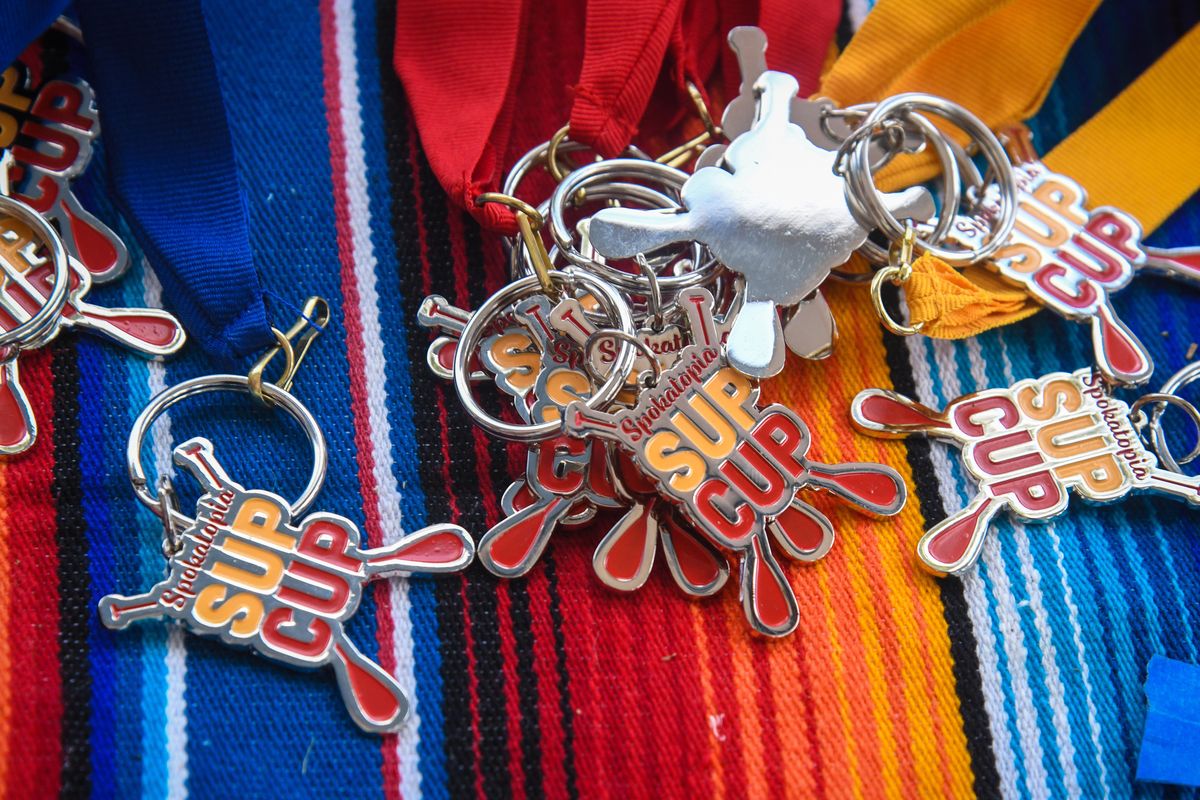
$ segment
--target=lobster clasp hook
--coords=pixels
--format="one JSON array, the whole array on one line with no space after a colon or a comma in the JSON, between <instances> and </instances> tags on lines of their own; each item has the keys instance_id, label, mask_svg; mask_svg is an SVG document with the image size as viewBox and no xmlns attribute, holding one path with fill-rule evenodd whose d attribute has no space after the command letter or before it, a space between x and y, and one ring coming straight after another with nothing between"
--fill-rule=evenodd
<instances>
[{"instance_id":1,"label":"lobster clasp hook","mask_svg":"<svg viewBox=\"0 0 1200 800\"><path fill-rule=\"evenodd\" d=\"M325 328L332 316L326 299L314 295L307 299L296 322L285 332L272 328L277 344L265 352L252 367L247 376L249 390L254 398L267 406L268 400L262 389L266 366L281 352L285 361L283 371L274 385L285 391L289 391L298 370L305 358L314 340Z\"/></svg>"}]
</instances>

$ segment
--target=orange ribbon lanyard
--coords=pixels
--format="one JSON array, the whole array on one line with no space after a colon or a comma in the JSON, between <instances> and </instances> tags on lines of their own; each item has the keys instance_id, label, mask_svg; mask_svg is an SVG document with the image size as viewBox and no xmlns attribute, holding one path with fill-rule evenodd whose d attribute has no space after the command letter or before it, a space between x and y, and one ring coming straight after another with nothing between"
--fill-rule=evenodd
<instances>
[{"instance_id":1,"label":"orange ribbon lanyard","mask_svg":"<svg viewBox=\"0 0 1200 800\"><path fill-rule=\"evenodd\" d=\"M944 4L936 15L921 12L921 0L881 0L823 79L821 93L843 106L876 100L901 92L918 91L944 96L968 108L996 131L1019 123L1037 113L1069 49L1098 4L1098 0L1079 0L1050 4L1029 0L961 0ZM1076 179L1088 190L1091 206L1110 204L1131 212L1151 231L1200 187L1200 153L1185 125L1154 124L1166 109L1195 107L1200 101L1200 27L1192 30L1115 99L1044 158L1050 168ZM957 270L927 254L917 259L904 287L912 321L925 323L920 332L938 338L964 338L1029 317L1042 307L1033 297L980 267ZM939 167L930 156L899 161L880 175L880 187L891 190L931 179ZM987 42L989 57L980 58L980 42Z\"/></svg>"}]
</instances>

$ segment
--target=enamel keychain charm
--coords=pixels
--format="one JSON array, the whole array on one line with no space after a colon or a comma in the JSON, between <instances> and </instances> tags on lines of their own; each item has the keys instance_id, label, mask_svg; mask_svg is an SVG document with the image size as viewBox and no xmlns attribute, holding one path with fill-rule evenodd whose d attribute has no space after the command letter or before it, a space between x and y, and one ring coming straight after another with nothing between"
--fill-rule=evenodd
<instances>
[{"instance_id":1,"label":"enamel keychain charm","mask_svg":"<svg viewBox=\"0 0 1200 800\"><path fill-rule=\"evenodd\" d=\"M455 572L464 569L474 557L473 541L459 525L431 525L378 548L363 548L359 528L347 518L326 512L304 515L318 495L326 476L327 454L325 439L312 413L285 388L261 381L262 368L278 348L247 375L209 375L188 380L155 396L135 421L127 447L127 464L137 498L163 520L168 576L142 595L108 594L98 604L102 621L109 628L120 629L142 619L175 619L197 635L216 637L234 647L250 649L268 659L308 670L331 665L348 711L362 730L380 733L397 731L409 712L409 702L395 679L364 655L345 634L343 626L358 607L366 581L416 572ZM313 471L303 494L292 504L270 491L244 487L227 473L210 441L199 436L175 446L172 458L198 482L202 490L193 517L177 509L169 478L160 478L155 497L141 462L141 449L153 421L180 401L209 392L249 393L288 413L301 425L313 448ZM293 349L290 335L278 334L289 364L280 385L288 385L313 331Z\"/></svg>"},{"instance_id":2,"label":"enamel keychain charm","mask_svg":"<svg viewBox=\"0 0 1200 800\"><path fill-rule=\"evenodd\" d=\"M776 404L760 409L756 384L728 362L712 316L712 296L703 288L683 290L677 298L686 319L690 341L670 368L663 370L653 361L653 382L642 389L634 406L604 413L577 401L566 408L562 427L570 436L606 439L627 452L642 475L664 498L678 505L686 519L711 543L740 557L742 604L752 628L768 636L783 636L795 630L800 618L795 595L771 549L772 538L789 556L812 561L826 554L833 542L833 525L820 511L796 497L800 488L824 489L870 513L893 516L905 505L906 487L894 469L878 464L820 464L806 458L812 440L806 425L789 408Z\"/></svg>"},{"instance_id":3,"label":"enamel keychain charm","mask_svg":"<svg viewBox=\"0 0 1200 800\"><path fill-rule=\"evenodd\" d=\"M1116 315L1109 295L1127 286L1138 271L1143 269L1187 281L1200 282L1200 262L1187 251L1159 250L1142 245L1142 226L1133 216L1117 208L1106 206L1088 210L1085 189L1067 176L1053 172L1036 156L1029 131L1022 126L1008 131L1008 150L1013 156L1019 204L1015 226L1009 239L987 264L1008 281L1025 289L1032 297L1062 316L1090 326L1097 366L1108 381L1134 387L1148 380L1155 367L1143 344ZM951 236L969 246L977 242L998 210L995 191L988 191L973 217L960 217Z\"/></svg>"},{"instance_id":4,"label":"enamel keychain charm","mask_svg":"<svg viewBox=\"0 0 1200 800\"><path fill-rule=\"evenodd\" d=\"M119 236L82 205L71 185L88 168L100 130L94 92L85 80L51 72L50 64L68 62L66 50L83 43L79 28L65 18L61 18L3 74L0 83L0 148L11 148L14 159L10 172L13 197L34 209L56 227L69 254L82 265L95 283L104 283L122 276L129 264L128 250Z\"/></svg>"},{"instance_id":5,"label":"enamel keychain charm","mask_svg":"<svg viewBox=\"0 0 1200 800\"><path fill-rule=\"evenodd\" d=\"M1163 493L1200 507L1200 477L1180 474L1179 463L1170 454L1158 419L1167 403L1182 407L1200 432L1200 411L1175 393L1200 376L1200 362L1191 364L1168 381L1159 393L1147 394L1129 405L1111 395L1101 372L1087 369L1021 381L1009 388L987 390L955 399L939 412L893 392L873 389L858 394L850 411L856 428L871 436L896 439L918 434L961 446L964 466L979 485L978 495L965 507L928 531L918 544L918 555L927 568L937 574L958 574L971 568L978 559L992 519L1002 508L1023 521L1047 522L1067 510L1072 492L1089 501L1103 503L1118 501L1133 492ZM1151 428L1153 448L1147 447L1140 436L1147 427ZM1142 408L1147 405L1154 407L1148 418ZM1186 464L1196 453L1179 461Z\"/></svg>"},{"instance_id":6,"label":"enamel keychain charm","mask_svg":"<svg viewBox=\"0 0 1200 800\"><path fill-rule=\"evenodd\" d=\"M529 445L524 474L510 485L500 501L505 515L479 541L479 562L499 577L518 577L531 571L557 529L589 523L600 508L624 510L597 546L593 559L594 573L607 585L622 592L635 591L645 584L659 549L674 580L684 593L697 598L717 593L728 577L728 560L700 537L634 468L626 455L615 452L604 441L560 435ZM603 345L622 341L620 331L605 329L601 338L576 297L566 297L550 310L548 298L540 294L516 301L508 313L491 301L482 309L485 316L497 312L476 355L469 358L481 367L471 380L491 380L513 399L518 412L526 421L553 422L571 401L590 398L594 388L606 383L599 373L614 368L620 348L604 349ZM445 332L429 346L429 364L440 375L449 354L456 354L460 336L473 315L449 304L442 296L431 296L423 303L418 318L422 325ZM664 325L662 330L643 329L635 339L648 349L660 343L656 361L669 364L682 345L677 327ZM648 357L637 351L632 370L650 369ZM506 303L514 300L523 290L507 290ZM615 293L606 299L618 307L624 303ZM524 284L532 290L538 284L529 278ZM605 284L593 287L604 297Z\"/></svg>"},{"instance_id":7,"label":"enamel keychain charm","mask_svg":"<svg viewBox=\"0 0 1200 800\"><path fill-rule=\"evenodd\" d=\"M178 351L186 339L182 328L172 315L156 309L104 308L87 303L84 299L91 286L90 274L69 254L57 232L39 213L2 192L3 178L0 174L0 455L15 455L28 449L36 439L36 419L18 379L18 358L22 352L46 346L64 329L77 328L99 334L148 357L162 357ZM0 161L1 174L6 162Z\"/></svg>"}]
</instances>

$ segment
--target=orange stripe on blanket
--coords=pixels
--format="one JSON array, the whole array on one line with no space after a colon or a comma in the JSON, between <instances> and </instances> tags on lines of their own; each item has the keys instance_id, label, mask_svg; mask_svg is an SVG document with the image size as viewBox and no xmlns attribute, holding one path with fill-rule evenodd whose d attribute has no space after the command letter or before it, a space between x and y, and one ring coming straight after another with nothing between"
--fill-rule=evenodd
<instances>
[{"instance_id":1,"label":"orange stripe on blanket","mask_svg":"<svg viewBox=\"0 0 1200 800\"><path fill-rule=\"evenodd\" d=\"M836 712L842 723L841 737L827 737L832 709L818 711L818 741L824 762L843 761L850 775L876 776L877 785L829 786L830 792L904 797L969 795L972 778L951 666L952 662L938 584L917 567L913 552L925 525L918 505L913 499L897 517L873 521L822 496L815 503L833 519L839 537L830 555L811 570L791 566L789 573L802 605L801 635L809 674L840 683ZM912 476L901 446L857 436L850 428L848 414L851 398L864 387L892 387L880 329L860 289L842 285L826 286L832 308L837 309L840 338L833 357L820 363L791 359L784 373L763 388L766 398L792 406L810 425L813 436L812 458L829 461L878 461L896 468L912 489ZM815 594L822 596L823 615L817 613ZM843 784L846 772L829 772ZM798 699L789 701L799 711Z\"/></svg>"}]
</instances>

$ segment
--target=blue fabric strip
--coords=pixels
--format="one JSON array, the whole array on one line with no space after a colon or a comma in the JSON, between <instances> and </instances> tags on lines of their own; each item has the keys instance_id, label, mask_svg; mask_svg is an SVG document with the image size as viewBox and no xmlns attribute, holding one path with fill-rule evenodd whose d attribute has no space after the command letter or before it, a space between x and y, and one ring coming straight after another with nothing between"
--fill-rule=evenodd
<instances>
[{"instance_id":1,"label":"blue fabric strip","mask_svg":"<svg viewBox=\"0 0 1200 800\"><path fill-rule=\"evenodd\" d=\"M1150 661L1145 687L1148 703L1147 717L1137 770L1137 780L1193 786L1200 786L1200 666L1177 661L1157 655Z\"/></svg>"},{"instance_id":2,"label":"blue fabric strip","mask_svg":"<svg viewBox=\"0 0 1200 800\"><path fill-rule=\"evenodd\" d=\"M167 4L150 0L83 0L79 5L81 24L86 36L91 78L97 91L114 191L163 285L165 295L189 333L208 352L228 358L246 355L273 343L251 245L244 197L239 187L233 147L200 0L176 0Z\"/></svg>"}]
</instances>

